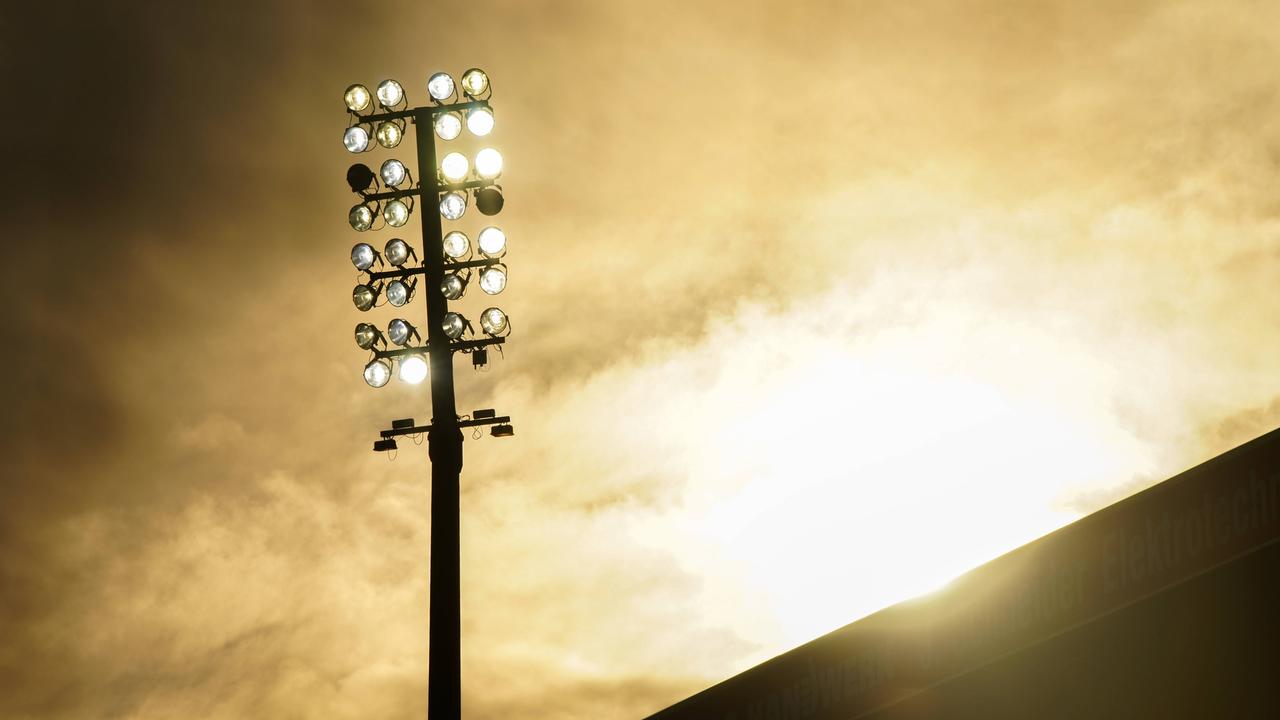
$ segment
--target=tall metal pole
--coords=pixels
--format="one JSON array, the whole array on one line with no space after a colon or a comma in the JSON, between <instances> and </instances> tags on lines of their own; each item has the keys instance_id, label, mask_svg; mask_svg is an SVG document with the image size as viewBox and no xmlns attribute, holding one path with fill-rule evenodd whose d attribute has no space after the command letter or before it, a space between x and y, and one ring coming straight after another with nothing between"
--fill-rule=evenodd
<instances>
[{"instance_id":1,"label":"tall metal pole","mask_svg":"<svg viewBox=\"0 0 1280 720\"><path fill-rule=\"evenodd\" d=\"M432 720L461 720L460 648L460 474L463 462L462 437L457 418L450 339L445 335L442 322L447 310L447 300L439 290L444 274L441 217L438 208L440 189L437 174L433 116L430 107L416 109L413 114L415 128L421 193L419 197L425 273L422 295L425 299L432 407L431 429L427 435L431 465L431 497L428 701L428 717Z\"/></svg>"}]
</instances>

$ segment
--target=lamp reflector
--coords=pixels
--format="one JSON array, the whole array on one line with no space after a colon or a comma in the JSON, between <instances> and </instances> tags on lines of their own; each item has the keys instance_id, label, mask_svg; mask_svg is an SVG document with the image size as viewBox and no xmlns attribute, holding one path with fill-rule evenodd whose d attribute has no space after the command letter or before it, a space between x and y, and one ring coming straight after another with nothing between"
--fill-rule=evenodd
<instances>
[{"instance_id":1,"label":"lamp reflector","mask_svg":"<svg viewBox=\"0 0 1280 720\"><path fill-rule=\"evenodd\" d=\"M441 292L444 297L449 300L456 300L462 297L465 289L465 284L461 278L456 273L448 273L443 278L441 282Z\"/></svg>"},{"instance_id":2,"label":"lamp reflector","mask_svg":"<svg viewBox=\"0 0 1280 720\"><path fill-rule=\"evenodd\" d=\"M401 142L402 136L402 130L398 123L390 121L379 123L376 133L378 143L385 148L394 148Z\"/></svg>"},{"instance_id":3,"label":"lamp reflector","mask_svg":"<svg viewBox=\"0 0 1280 720\"><path fill-rule=\"evenodd\" d=\"M475 166L477 174L484 179L495 179L501 175L503 168L503 160L501 155L495 148L484 148L477 153L475 160Z\"/></svg>"},{"instance_id":4,"label":"lamp reflector","mask_svg":"<svg viewBox=\"0 0 1280 720\"><path fill-rule=\"evenodd\" d=\"M486 294L495 295L501 293L505 287L507 280L506 272L501 267L487 267L480 273L479 282L481 288Z\"/></svg>"},{"instance_id":5,"label":"lamp reflector","mask_svg":"<svg viewBox=\"0 0 1280 720\"><path fill-rule=\"evenodd\" d=\"M464 93L472 97L476 97L484 94L489 87L489 80L486 73L478 68L471 68L464 73L461 79L461 85Z\"/></svg>"},{"instance_id":6,"label":"lamp reflector","mask_svg":"<svg viewBox=\"0 0 1280 720\"><path fill-rule=\"evenodd\" d=\"M404 265L411 253L411 249L404 240L397 238L393 238L386 243L384 247L384 255L388 262L396 267L400 267Z\"/></svg>"},{"instance_id":7,"label":"lamp reflector","mask_svg":"<svg viewBox=\"0 0 1280 720\"><path fill-rule=\"evenodd\" d=\"M355 326L354 336L356 344L360 349L367 350L371 349L377 342L381 334L376 327L369 323L360 323Z\"/></svg>"},{"instance_id":8,"label":"lamp reflector","mask_svg":"<svg viewBox=\"0 0 1280 720\"><path fill-rule=\"evenodd\" d=\"M366 365L363 372L364 378L367 384L375 388L380 388L386 385L391 376L391 369L389 365L386 361L379 359L375 359Z\"/></svg>"},{"instance_id":9,"label":"lamp reflector","mask_svg":"<svg viewBox=\"0 0 1280 720\"><path fill-rule=\"evenodd\" d=\"M441 162L441 172L445 179L452 183L460 182L466 178L470 169L468 160L462 153L456 152L452 152L445 155Z\"/></svg>"},{"instance_id":10,"label":"lamp reflector","mask_svg":"<svg viewBox=\"0 0 1280 720\"><path fill-rule=\"evenodd\" d=\"M383 217L387 224L392 227L401 227L407 222L410 212L406 203L399 199L393 199L384 206L383 213Z\"/></svg>"},{"instance_id":11,"label":"lamp reflector","mask_svg":"<svg viewBox=\"0 0 1280 720\"><path fill-rule=\"evenodd\" d=\"M396 279L387 284L386 291L387 300L392 306L401 307L407 304L411 298L413 288L408 284L402 280Z\"/></svg>"},{"instance_id":12,"label":"lamp reflector","mask_svg":"<svg viewBox=\"0 0 1280 720\"><path fill-rule=\"evenodd\" d=\"M371 309L374 305L376 301L378 292L375 288L365 284L358 284L353 290L352 297L353 303L357 309L363 312Z\"/></svg>"},{"instance_id":13,"label":"lamp reflector","mask_svg":"<svg viewBox=\"0 0 1280 720\"><path fill-rule=\"evenodd\" d=\"M485 228L479 233L477 242L481 253L488 257L492 258L499 257L505 254L506 250L506 237L504 232L499 228L494 226L490 226Z\"/></svg>"},{"instance_id":14,"label":"lamp reflector","mask_svg":"<svg viewBox=\"0 0 1280 720\"><path fill-rule=\"evenodd\" d=\"M483 332L491 336L501 336L508 328L508 321L507 317L503 311L496 307L490 307L483 311L480 318L481 328Z\"/></svg>"},{"instance_id":15,"label":"lamp reflector","mask_svg":"<svg viewBox=\"0 0 1280 720\"><path fill-rule=\"evenodd\" d=\"M348 109L353 112L359 112L363 111L369 107L371 96L368 88L360 84L353 84L346 89L344 93L344 101Z\"/></svg>"},{"instance_id":16,"label":"lamp reflector","mask_svg":"<svg viewBox=\"0 0 1280 720\"><path fill-rule=\"evenodd\" d=\"M430 96L438 102L442 102L453 97L455 90L454 82L451 76L446 73L440 72L432 75L429 79L427 85Z\"/></svg>"},{"instance_id":17,"label":"lamp reflector","mask_svg":"<svg viewBox=\"0 0 1280 720\"><path fill-rule=\"evenodd\" d=\"M465 212L467 203L466 196L462 193L456 191L447 193L441 200L439 206L441 215L446 219L451 220L457 220L462 217Z\"/></svg>"},{"instance_id":18,"label":"lamp reflector","mask_svg":"<svg viewBox=\"0 0 1280 720\"><path fill-rule=\"evenodd\" d=\"M372 267L377 256L376 252L371 245L364 243L358 243L352 247L351 256L351 260L356 269L363 271L368 270Z\"/></svg>"},{"instance_id":19,"label":"lamp reflector","mask_svg":"<svg viewBox=\"0 0 1280 720\"><path fill-rule=\"evenodd\" d=\"M372 226L374 218L373 210L365 204L361 204L352 207L349 213L349 224L355 230L361 232L369 230Z\"/></svg>"},{"instance_id":20,"label":"lamp reflector","mask_svg":"<svg viewBox=\"0 0 1280 720\"><path fill-rule=\"evenodd\" d=\"M451 339L458 339L463 334L466 324L461 315L455 312L449 312L444 315L442 322L442 327L446 336Z\"/></svg>"},{"instance_id":21,"label":"lamp reflector","mask_svg":"<svg viewBox=\"0 0 1280 720\"><path fill-rule=\"evenodd\" d=\"M408 175L405 167L402 162L396 159L388 159L381 164L380 171L380 175L384 184L390 187L397 187L403 183Z\"/></svg>"},{"instance_id":22,"label":"lamp reflector","mask_svg":"<svg viewBox=\"0 0 1280 720\"><path fill-rule=\"evenodd\" d=\"M378 85L377 94L380 103L384 108L391 109L401 104L404 99L404 92L401 84L391 78L383 81Z\"/></svg>"},{"instance_id":23,"label":"lamp reflector","mask_svg":"<svg viewBox=\"0 0 1280 720\"><path fill-rule=\"evenodd\" d=\"M368 130L361 126L357 125L348 128L344 131L343 138L344 145L349 152L354 153L360 153L366 151L369 147L370 138Z\"/></svg>"},{"instance_id":24,"label":"lamp reflector","mask_svg":"<svg viewBox=\"0 0 1280 720\"><path fill-rule=\"evenodd\" d=\"M392 343L398 346L403 347L407 345L415 332L415 328L405 320L397 318L390 321L388 325L388 336Z\"/></svg>"},{"instance_id":25,"label":"lamp reflector","mask_svg":"<svg viewBox=\"0 0 1280 720\"><path fill-rule=\"evenodd\" d=\"M419 355L410 355L400 361L399 376L400 380L409 384L419 384L425 379L428 373L428 366L425 360Z\"/></svg>"},{"instance_id":26,"label":"lamp reflector","mask_svg":"<svg viewBox=\"0 0 1280 720\"><path fill-rule=\"evenodd\" d=\"M494 117L491 110L487 108L476 108L467 113L467 117L466 122L468 130L474 135L479 136L486 136L492 131L494 124Z\"/></svg>"},{"instance_id":27,"label":"lamp reflector","mask_svg":"<svg viewBox=\"0 0 1280 720\"><path fill-rule=\"evenodd\" d=\"M434 126L436 134L442 139L448 141L457 138L461 131L462 123L457 113L450 112L440 115L435 121Z\"/></svg>"},{"instance_id":28,"label":"lamp reflector","mask_svg":"<svg viewBox=\"0 0 1280 720\"><path fill-rule=\"evenodd\" d=\"M469 255L469 239L463 232L454 230L446 234L443 239L443 249L446 256L455 260L464 258Z\"/></svg>"}]
</instances>

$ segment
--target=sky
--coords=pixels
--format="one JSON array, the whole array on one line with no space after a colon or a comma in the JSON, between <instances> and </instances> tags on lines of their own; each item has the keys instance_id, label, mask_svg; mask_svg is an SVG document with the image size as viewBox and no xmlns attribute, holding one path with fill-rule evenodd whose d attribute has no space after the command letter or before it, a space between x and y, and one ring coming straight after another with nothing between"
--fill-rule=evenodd
<instances>
[{"instance_id":1,"label":"sky","mask_svg":"<svg viewBox=\"0 0 1280 720\"><path fill-rule=\"evenodd\" d=\"M393 459L369 447L393 417L429 417L427 386L367 387L352 326L394 316L351 306L350 230L342 89L395 77L420 104L429 74L483 66L492 79L511 281L497 301L512 317L513 335L483 373L457 361L459 412L491 407L514 418L514 438L466 437L462 495L463 702L467 718L639 718L858 617L938 586L967 569L1280 425L1280 6L1270 2L750 2L495 2L40 3L0 10L0 56L10 100L4 126L3 396L0 467L0 715L9 718L413 718L425 715L430 491L426 449L405 440ZM413 160L412 143L359 158ZM466 297L460 309L475 318L487 298ZM472 234L483 225L472 211L457 226Z\"/></svg>"}]
</instances>

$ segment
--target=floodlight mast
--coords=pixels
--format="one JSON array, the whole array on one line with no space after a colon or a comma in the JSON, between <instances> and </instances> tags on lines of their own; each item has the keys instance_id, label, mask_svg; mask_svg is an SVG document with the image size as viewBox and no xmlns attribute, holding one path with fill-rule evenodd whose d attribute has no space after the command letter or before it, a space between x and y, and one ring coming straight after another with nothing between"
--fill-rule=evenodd
<instances>
[{"instance_id":1,"label":"floodlight mast","mask_svg":"<svg viewBox=\"0 0 1280 720\"><path fill-rule=\"evenodd\" d=\"M467 101L396 110L384 105L382 111L361 116L348 99L349 112L371 127L378 122L411 120L415 129L419 184L417 188L389 188L380 192L357 191L364 203L416 196L421 220L423 248L420 267L398 267L381 271L365 269L371 283L422 275L425 288L419 295L426 304L426 347L373 348L374 362L386 362L389 371L393 362L427 351L433 420L426 426L415 426L412 421L395 421L374 445L375 452L395 449L395 436L426 433L431 464L431 532L428 679L428 717L432 720L461 720L460 639L460 474L463 464L462 429L490 425L495 437L510 436L509 416L495 417L493 412L464 421L457 415L452 358L454 352L482 353L489 345L502 345L506 338L496 335L483 339L451 339L443 329L449 301L440 290L445 273L467 268L488 268L502 263L496 258L447 262L443 244L442 215L438 208L443 192L493 188L495 177L442 184L437 172L435 120L440 114L489 107L488 101L468 97Z\"/></svg>"}]
</instances>

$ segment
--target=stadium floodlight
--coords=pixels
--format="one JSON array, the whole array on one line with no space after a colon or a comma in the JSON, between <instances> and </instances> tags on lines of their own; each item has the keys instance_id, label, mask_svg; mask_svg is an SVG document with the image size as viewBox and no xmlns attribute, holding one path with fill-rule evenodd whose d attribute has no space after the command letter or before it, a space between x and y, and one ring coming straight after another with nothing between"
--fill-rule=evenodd
<instances>
[{"instance_id":1,"label":"stadium floodlight","mask_svg":"<svg viewBox=\"0 0 1280 720\"><path fill-rule=\"evenodd\" d=\"M396 267L402 267L410 257L416 257L416 256L411 246L403 240L398 238L393 238L385 244L383 255L390 264Z\"/></svg>"},{"instance_id":2,"label":"stadium floodlight","mask_svg":"<svg viewBox=\"0 0 1280 720\"><path fill-rule=\"evenodd\" d=\"M380 175L384 184L389 187L399 187L407 178L407 171L402 162L396 159L388 159L381 164L380 171Z\"/></svg>"},{"instance_id":3,"label":"stadium floodlight","mask_svg":"<svg viewBox=\"0 0 1280 720\"><path fill-rule=\"evenodd\" d=\"M347 128L344 132L343 137L343 143L347 150L352 153L359 153L367 151L370 146L370 137L368 129L360 125L356 125Z\"/></svg>"},{"instance_id":4,"label":"stadium floodlight","mask_svg":"<svg viewBox=\"0 0 1280 720\"><path fill-rule=\"evenodd\" d=\"M375 176L372 170L367 166L361 163L357 163L350 166L347 172L346 178L350 188L353 192L362 193L367 190L374 184Z\"/></svg>"},{"instance_id":5,"label":"stadium floodlight","mask_svg":"<svg viewBox=\"0 0 1280 720\"><path fill-rule=\"evenodd\" d=\"M497 258L505 255L507 246L505 233L499 228L495 226L490 226L481 230L478 236L477 243L481 253L490 258Z\"/></svg>"},{"instance_id":6,"label":"stadium floodlight","mask_svg":"<svg viewBox=\"0 0 1280 720\"><path fill-rule=\"evenodd\" d=\"M450 75L444 72L440 72L432 75L429 79L427 85L429 94L433 99L439 103L451 99L455 94L455 88L454 81Z\"/></svg>"},{"instance_id":7,"label":"stadium floodlight","mask_svg":"<svg viewBox=\"0 0 1280 720\"><path fill-rule=\"evenodd\" d=\"M353 303L357 309L363 312L367 311L373 308L375 304L381 288L379 285L371 285L362 283L355 286L352 293L352 297Z\"/></svg>"},{"instance_id":8,"label":"stadium floodlight","mask_svg":"<svg viewBox=\"0 0 1280 720\"><path fill-rule=\"evenodd\" d=\"M389 303L396 307L401 307L407 304L412 298L414 289L416 285L416 280L405 281L400 279L396 279L388 283L386 287L386 296Z\"/></svg>"},{"instance_id":9,"label":"stadium floodlight","mask_svg":"<svg viewBox=\"0 0 1280 720\"><path fill-rule=\"evenodd\" d=\"M410 214L410 210L408 206L404 201L397 198L387 202L383 209L383 217L388 226L395 227L400 227L406 224Z\"/></svg>"},{"instance_id":10,"label":"stadium floodlight","mask_svg":"<svg viewBox=\"0 0 1280 720\"><path fill-rule=\"evenodd\" d=\"M391 374L391 370L390 365L385 361L380 359L376 359L369 362L365 367L363 373L364 378L368 385L375 388L380 388L386 385L390 378Z\"/></svg>"},{"instance_id":11,"label":"stadium floodlight","mask_svg":"<svg viewBox=\"0 0 1280 720\"><path fill-rule=\"evenodd\" d=\"M392 79L388 79L381 82L377 88L377 96L380 104L385 108L389 110L393 109L399 106L405 99L403 88L398 82Z\"/></svg>"},{"instance_id":12,"label":"stadium floodlight","mask_svg":"<svg viewBox=\"0 0 1280 720\"><path fill-rule=\"evenodd\" d=\"M461 84L464 94L472 98L476 98L483 95L489 88L489 80L486 73L482 70L478 68L471 68L464 73L461 79Z\"/></svg>"},{"instance_id":13,"label":"stadium floodlight","mask_svg":"<svg viewBox=\"0 0 1280 720\"><path fill-rule=\"evenodd\" d=\"M495 179L501 175L503 168L503 160L501 155L495 148L484 148L477 153L474 164L478 175L482 178L489 180Z\"/></svg>"},{"instance_id":14,"label":"stadium floodlight","mask_svg":"<svg viewBox=\"0 0 1280 720\"><path fill-rule=\"evenodd\" d=\"M452 152L445 155L441 162L441 172L444 178L451 183L457 183L463 181L469 173L470 169L468 160L462 153L456 152Z\"/></svg>"},{"instance_id":15,"label":"stadium floodlight","mask_svg":"<svg viewBox=\"0 0 1280 720\"><path fill-rule=\"evenodd\" d=\"M403 136L403 128L396 121L385 121L378 125L376 133L377 140L380 145L385 148L394 148L400 144Z\"/></svg>"},{"instance_id":16,"label":"stadium floodlight","mask_svg":"<svg viewBox=\"0 0 1280 720\"><path fill-rule=\"evenodd\" d=\"M428 365L421 355L415 354L404 358L400 361L399 378L402 382L415 385L421 383L426 377L428 373Z\"/></svg>"},{"instance_id":17,"label":"stadium floodlight","mask_svg":"<svg viewBox=\"0 0 1280 720\"><path fill-rule=\"evenodd\" d=\"M435 120L434 127L436 134L443 140L449 141L457 138L461 132L462 122L457 113L452 112L442 114Z\"/></svg>"},{"instance_id":18,"label":"stadium floodlight","mask_svg":"<svg viewBox=\"0 0 1280 720\"><path fill-rule=\"evenodd\" d=\"M487 216L495 215L501 211L504 204L504 200L501 191L495 187L480 188L476 193L476 205L478 210L483 214Z\"/></svg>"},{"instance_id":19,"label":"stadium floodlight","mask_svg":"<svg viewBox=\"0 0 1280 720\"><path fill-rule=\"evenodd\" d=\"M509 329L509 324L506 314L500 309L496 307L489 307L482 312L480 319L481 328L484 333L496 337L505 334Z\"/></svg>"},{"instance_id":20,"label":"stadium floodlight","mask_svg":"<svg viewBox=\"0 0 1280 720\"><path fill-rule=\"evenodd\" d=\"M380 261L380 256L374 248L367 243L358 243L353 246L351 253L351 260L356 269L362 271L367 271L375 264L373 263Z\"/></svg>"},{"instance_id":21,"label":"stadium floodlight","mask_svg":"<svg viewBox=\"0 0 1280 720\"><path fill-rule=\"evenodd\" d=\"M444 218L452 221L457 220L463 216L465 212L467 203L466 195L460 192L453 191L445 194L441 200L439 205L440 213Z\"/></svg>"},{"instance_id":22,"label":"stadium floodlight","mask_svg":"<svg viewBox=\"0 0 1280 720\"><path fill-rule=\"evenodd\" d=\"M442 279L440 288L443 296L449 300L456 300L461 298L465 291L466 283L457 273L446 273Z\"/></svg>"},{"instance_id":23,"label":"stadium floodlight","mask_svg":"<svg viewBox=\"0 0 1280 720\"><path fill-rule=\"evenodd\" d=\"M372 227L374 220L374 210L366 204L362 203L352 207L349 212L349 223L352 228L360 233L368 230Z\"/></svg>"},{"instance_id":24,"label":"stadium floodlight","mask_svg":"<svg viewBox=\"0 0 1280 720\"><path fill-rule=\"evenodd\" d=\"M453 260L462 260L469 256L470 252L470 243L468 237L461 231L454 230L445 235L442 242L444 254L449 258Z\"/></svg>"},{"instance_id":25,"label":"stadium floodlight","mask_svg":"<svg viewBox=\"0 0 1280 720\"><path fill-rule=\"evenodd\" d=\"M480 274L479 283L482 290L487 294L494 295L501 293L505 287L507 282L507 276L505 270L502 266L493 266L485 268Z\"/></svg>"},{"instance_id":26,"label":"stadium floodlight","mask_svg":"<svg viewBox=\"0 0 1280 720\"><path fill-rule=\"evenodd\" d=\"M369 108L371 95L367 87L361 84L353 84L346 89L344 93L344 101L348 110L354 113L359 113Z\"/></svg>"},{"instance_id":27,"label":"stadium floodlight","mask_svg":"<svg viewBox=\"0 0 1280 720\"><path fill-rule=\"evenodd\" d=\"M494 124L494 117L490 108L482 108L471 109L467 114L466 122L468 130L474 135L479 136L486 136L492 131Z\"/></svg>"},{"instance_id":28,"label":"stadium floodlight","mask_svg":"<svg viewBox=\"0 0 1280 720\"><path fill-rule=\"evenodd\" d=\"M453 312L449 312L444 315L442 322L443 331L448 338L453 339L457 339L461 337L467 325L466 321L459 313Z\"/></svg>"},{"instance_id":29,"label":"stadium floodlight","mask_svg":"<svg viewBox=\"0 0 1280 720\"><path fill-rule=\"evenodd\" d=\"M379 343L385 344L385 339L380 331L373 324L361 322L355 326L354 335L355 341L358 347L364 350L369 350Z\"/></svg>"},{"instance_id":30,"label":"stadium floodlight","mask_svg":"<svg viewBox=\"0 0 1280 720\"><path fill-rule=\"evenodd\" d=\"M387 335L391 342L396 345L402 347L406 346L416 337L420 339L420 335L415 327L405 320L400 318L396 318L388 322Z\"/></svg>"}]
</instances>

